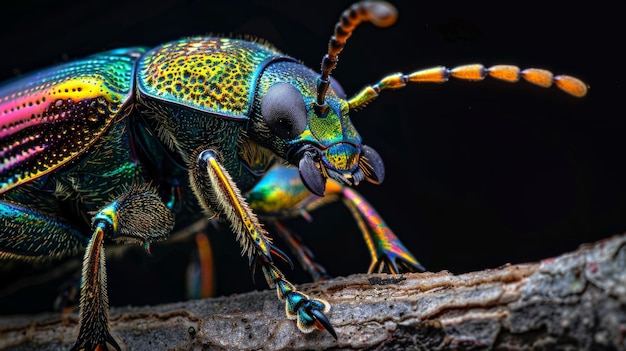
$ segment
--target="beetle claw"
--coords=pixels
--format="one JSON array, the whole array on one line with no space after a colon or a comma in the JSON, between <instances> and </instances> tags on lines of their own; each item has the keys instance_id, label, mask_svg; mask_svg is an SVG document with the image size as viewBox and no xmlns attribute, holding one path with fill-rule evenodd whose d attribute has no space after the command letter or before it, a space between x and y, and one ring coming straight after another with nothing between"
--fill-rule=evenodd
<instances>
[{"instance_id":1,"label":"beetle claw","mask_svg":"<svg viewBox=\"0 0 626 351\"><path fill-rule=\"evenodd\" d=\"M270 252L277 257L278 257L289 264L292 270L294 269L294 265L291 259L283 251L279 249L274 245L270 245Z\"/></svg>"},{"instance_id":2,"label":"beetle claw","mask_svg":"<svg viewBox=\"0 0 626 351\"><path fill-rule=\"evenodd\" d=\"M255 283L255 279L256 267L265 263L273 263L271 256L259 255L251 255L249 258L249 267L251 274L253 283ZM273 244L269 244L270 253L286 262L290 265L291 269L294 269L294 265L291 259L283 251L279 249Z\"/></svg>"},{"instance_id":3,"label":"beetle claw","mask_svg":"<svg viewBox=\"0 0 626 351\"><path fill-rule=\"evenodd\" d=\"M322 329L322 328L326 330L332 335L334 339L338 338L336 333L332 325L328 319L321 310L313 309L309 312L316 318L316 326L318 329Z\"/></svg>"},{"instance_id":4,"label":"beetle claw","mask_svg":"<svg viewBox=\"0 0 626 351\"><path fill-rule=\"evenodd\" d=\"M299 291L291 290L285 296L286 310L288 318L297 320L297 325L300 331L307 333L311 332L316 329L321 330L326 330L337 340L337 335L332 325L324 313L327 313L330 309L330 304L324 300L318 299L309 299L309 297Z\"/></svg>"},{"instance_id":5,"label":"beetle claw","mask_svg":"<svg viewBox=\"0 0 626 351\"><path fill-rule=\"evenodd\" d=\"M368 270L368 273L378 273L387 272L393 274L398 274L408 272L424 272L427 270L419 262L415 261L412 262L398 256L391 256L387 254L380 256L377 260L373 262Z\"/></svg>"}]
</instances>

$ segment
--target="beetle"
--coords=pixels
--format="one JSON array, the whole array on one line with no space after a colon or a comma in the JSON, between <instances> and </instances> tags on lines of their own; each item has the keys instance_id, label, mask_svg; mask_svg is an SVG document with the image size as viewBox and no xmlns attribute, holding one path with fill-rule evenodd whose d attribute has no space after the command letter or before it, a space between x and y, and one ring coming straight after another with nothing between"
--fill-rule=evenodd
<instances>
[{"instance_id":1,"label":"beetle","mask_svg":"<svg viewBox=\"0 0 626 351\"><path fill-rule=\"evenodd\" d=\"M268 228L285 237L298 260L314 279L320 279L326 272L280 220L303 214L331 201L341 200L350 210L363 233L372 260L368 271L400 273L425 270L383 221L373 207L351 187L365 181L379 185L385 178L384 162L375 150L365 144L350 120L349 114L365 107L385 91L400 89L412 83L442 83L451 78L478 82L488 76L511 82L522 79L544 87L554 85L576 97L584 97L588 88L582 81L567 75L554 76L550 71L501 65L486 68L480 64L422 69L408 74L392 73L349 98L331 75L349 36L364 21L383 28L396 22L396 8L385 2L363 1L345 10L335 28L319 71L308 68L264 41L239 38L203 36L183 38L153 48L135 47L110 50L23 76L0 87L2 165L0 169L0 258L10 260L52 260L84 253L80 298L80 331L73 349L120 348L109 329L104 248L106 242L139 243L148 251L152 242L165 240L171 232L208 217L228 222L253 270L260 268L268 284L284 302L287 317L295 320L300 331L326 330L334 339L338 337L327 316L330 306L322 297L309 297L297 289L276 265L275 259L292 262L272 241Z\"/></svg>"}]
</instances>

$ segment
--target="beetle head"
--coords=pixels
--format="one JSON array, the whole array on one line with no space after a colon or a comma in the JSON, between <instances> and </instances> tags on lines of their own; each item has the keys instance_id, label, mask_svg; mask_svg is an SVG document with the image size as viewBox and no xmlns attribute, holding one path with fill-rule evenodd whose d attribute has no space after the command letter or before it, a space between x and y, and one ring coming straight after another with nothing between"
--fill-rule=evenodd
<instances>
[{"instance_id":1,"label":"beetle head","mask_svg":"<svg viewBox=\"0 0 626 351\"><path fill-rule=\"evenodd\" d=\"M397 20L397 11L393 5L383 1L361 1L343 12L330 39L327 53L322 59L321 74L315 74L307 68L294 62L276 62L267 67L260 79L260 85L256 97L261 100L257 105L257 120L269 133L261 134L260 142L271 140L269 147L293 164L298 166L302 180L309 190L318 195L323 196L327 176L344 184L355 185L364 179L374 183L381 183L384 177L384 168L382 160L375 150L362 144L359 135L348 118L349 106L342 90L330 76L338 61L338 56L352 32L360 23L368 21L379 27L388 27Z\"/></svg>"},{"instance_id":2,"label":"beetle head","mask_svg":"<svg viewBox=\"0 0 626 351\"><path fill-rule=\"evenodd\" d=\"M310 191L320 196L324 194L326 181L328 177L347 185L357 185L363 180L379 183L384 179L384 167L381 159L374 149L362 144L361 138L349 118L349 107L342 89L334 80L326 95L326 108L322 110L315 108L318 74L296 62L285 61L274 63L266 68L259 81L249 136L298 167L302 180Z\"/></svg>"}]
</instances>

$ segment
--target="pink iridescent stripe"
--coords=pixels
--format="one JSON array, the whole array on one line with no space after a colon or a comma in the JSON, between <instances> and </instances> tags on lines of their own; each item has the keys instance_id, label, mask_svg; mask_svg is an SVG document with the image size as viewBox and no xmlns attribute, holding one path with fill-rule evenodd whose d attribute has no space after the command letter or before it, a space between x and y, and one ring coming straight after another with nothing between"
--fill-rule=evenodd
<instances>
[{"instance_id":1,"label":"pink iridescent stripe","mask_svg":"<svg viewBox=\"0 0 626 351\"><path fill-rule=\"evenodd\" d=\"M0 139L10 136L24 129L41 123L41 117L32 117L35 116L42 116L43 113L46 107L42 104L36 104L31 102L36 100L40 101L41 99L30 96L22 96L7 102L0 103L0 113L2 113L0 119L2 127L0 130ZM37 95L45 95L41 93Z\"/></svg>"},{"instance_id":2,"label":"pink iridescent stripe","mask_svg":"<svg viewBox=\"0 0 626 351\"><path fill-rule=\"evenodd\" d=\"M344 188L342 192L344 196L352 202L359 210L363 215L363 216L373 230L374 237L372 239L377 241L378 246L401 257L410 262L415 262L415 259L413 259L400 242L396 235L391 231L382 218L368 202L358 195L351 188Z\"/></svg>"},{"instance_id":3,"label":"pink iridescent stripe","mask_svg":"<svg viewBox=\"0 0 626 351\"><path fill-rule=\"evenodd\" d=\"M36 136L30 136L23 138L21 142L17 141L10 145L4 146L6 147L1 150L0 151L0 158L4 158L8 157L6 155L10 153L17 147L20 147L21 145L25 145L30 142L31 142L39 137L39 135L34 135Z\"/></svg>"},{"instance_id":4,"label":"pink iridescent stripe","mask_svg":"<svg viewBox=\"0 0 626 351\"><path fill-rule=\"evenodd\" d=\"M4 170L9 169L14 166L19 164L45 150L45 146L38 146L40 145L30 148L18 155L3 160L2 164L0 164L0 173L6 171Z\"/></svg>"}]
</instances>

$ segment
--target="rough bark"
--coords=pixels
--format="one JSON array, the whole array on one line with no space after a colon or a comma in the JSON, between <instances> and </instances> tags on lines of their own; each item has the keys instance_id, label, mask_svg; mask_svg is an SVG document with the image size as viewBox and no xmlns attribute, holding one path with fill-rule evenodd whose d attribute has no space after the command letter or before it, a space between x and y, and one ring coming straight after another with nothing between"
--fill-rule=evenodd
<instances>
[{"instance_id":1,"label":"rough bark","mask_svg":"<svg viewBox=\"0 0 626 351\"><path fill-rule=\"evenodd\" d=\"M339 336L337 341L326 332L300 333L292 320L285 318L283 305L272 290L258 291L226 297L142 307L115 308L111 309L111 325L114 336L129 350L362 350L366 349L389 350L626 350L626 233L596 243L583 245L576 251L534 263L514 265L457 275L446 272L394 275L382 274L358 274L319 283L302 285L303 292L327 299L333 306L328 315ZM10 350L49 350L70 348L78 331L77 314L4 317L0 321L0 348Z\"/></svg>"}]
</instances>

